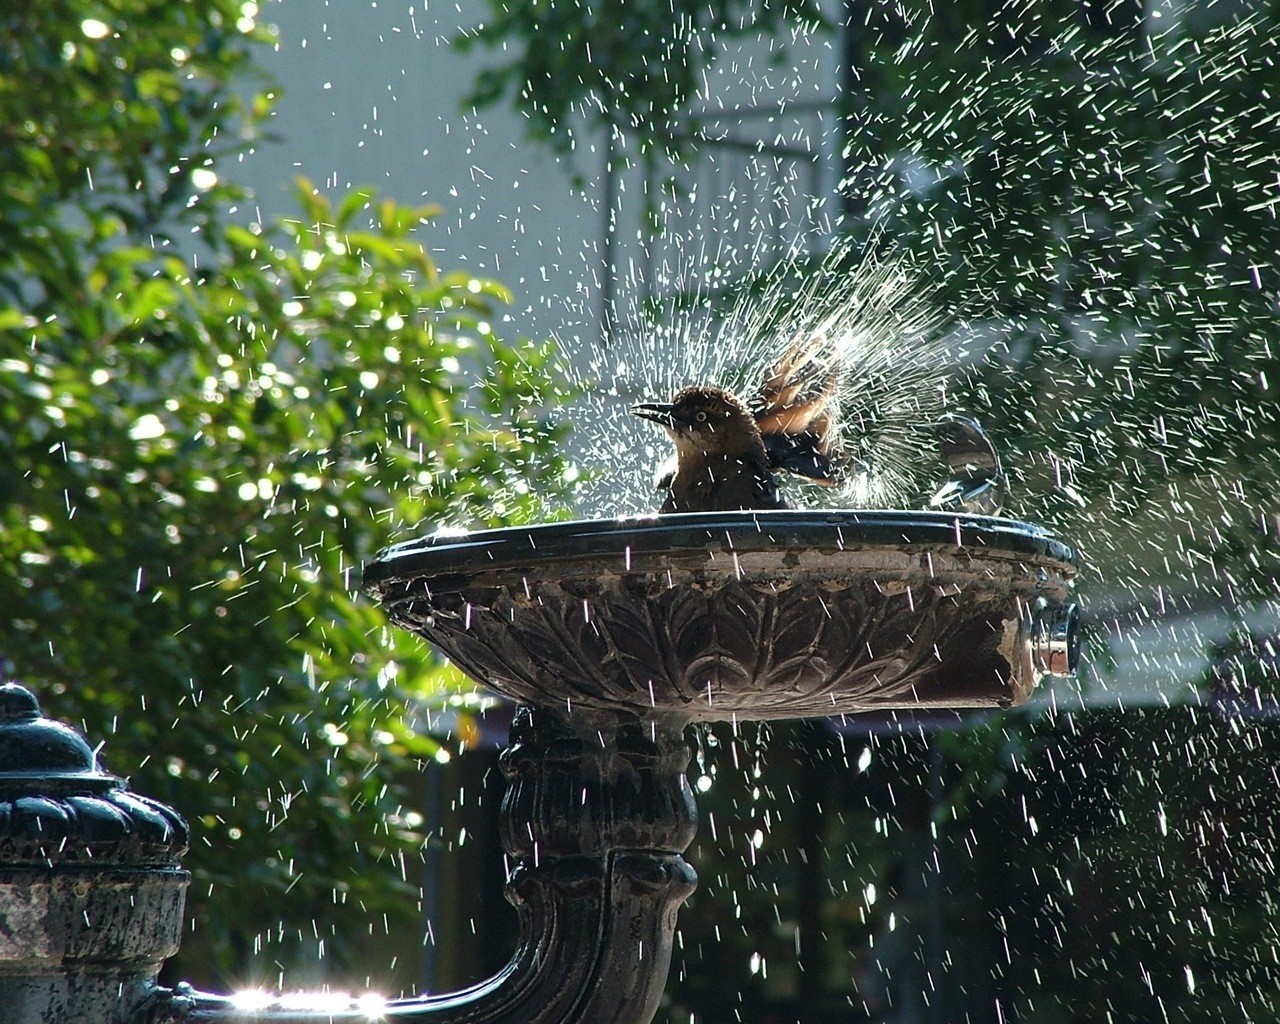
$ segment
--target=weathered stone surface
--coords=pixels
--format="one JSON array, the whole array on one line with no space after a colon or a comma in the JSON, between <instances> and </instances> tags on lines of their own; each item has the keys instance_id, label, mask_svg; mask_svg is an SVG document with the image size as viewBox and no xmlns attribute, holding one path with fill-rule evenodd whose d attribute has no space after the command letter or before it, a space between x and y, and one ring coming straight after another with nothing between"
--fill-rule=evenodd
<instances>
[{"instance_id":1,"label":"weathered stone surface","mask_svg":"<svg viewBox=\"0 0 1280 1024\"><path fill-rule=\"evenodd\" d=\"M0 1019L5 1024L114 1024L129 1019L154 991L154 980L163 961L178 950L188 875L178 865L189 840L186 823L170 808L130 793L121 780L100 771L90 746L70 728L42 717L33 694L14 683L0 686Z\"/></svg>"},{"instance_id":2,"label":"weathered stone surface","mask_svg":"<svg viewBox=\"0 0 1280 1024\"><path fill-rule=\"evenodd\" d=\"M179 948L187 873L180 870L104 869L49 870L0 868L0 988L4 977L28 973L51 973L67 968L89 970L108 965L156 968Z\"/></svg>"}]
</instances>

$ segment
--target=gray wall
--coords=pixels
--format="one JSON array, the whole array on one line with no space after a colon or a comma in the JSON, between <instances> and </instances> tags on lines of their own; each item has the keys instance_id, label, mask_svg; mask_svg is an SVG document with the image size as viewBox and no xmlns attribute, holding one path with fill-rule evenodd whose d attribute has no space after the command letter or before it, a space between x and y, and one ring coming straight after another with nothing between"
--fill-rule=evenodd
<instances>
[{"instance_id":1,"label":"gray wall","mask_svg":"<svg viewBox=\"0 0 1280 1024\"><path fill-rule=\"evenodd\" d=\"M556 336L571 349L595 347L601 332L604 262L604 135L585 137L572 165L524 136L524 119L505 104L477 113L462 106L469 86L491 55L481 50L466 56L449 44L463 29L484 20L483 0L271 0L260 11L260 20L278 27L278 46L260 62L282 88L267 140L245 159L235 176L254 191L257 205L246 216L270 217L295 213L289 190L300 174L331 194L366 184L404 203L437 203L444 211L425 237L442 264L496 277L516 292L508 335ZM666 169L695 191L665 208L666 236L657 243L643 231L645 182L638 169L619 175L615 257L617 305L624 313L637 294L678 279L680 283L756 259L762 239L787 246L801 236L811 241L825 237L832 219L839 164L832 102L838 80L838 37L791 38L785 65L771 69L766 41L749 41L728 49L711 73L696 108L714 116L705 123L708 135L812 151L814 168L730 148L703 147L690 169ZM573 188L573 173L581 174L584 189Z\"/></svg>"},{"instance_id":2,"label":"gray wall","mask_svg":"<svg viewBox=\"0 0 1280 1024\"><path fill-rule=\"evenodd\" d=\"M522 119L505 107L477 113L462 108L463 98L486 54L464 56L448 45L461 26L479 22L483 6L473 0L452 4L377 0L279 0L265 4L259 18L279 28L278 46L260 62L283 89L269 129L274 138L246 157L236 177L256 193L256 214L268 218L297 212L290 195L294 178L302 174L330 194L366 184L403 203L437 203L443 211L425 238L443 267L467 268L498 279L516 292L510 335L597 334L599 246L603 220L593 200L572 189L569 169L545 148L524 139ZM578 167L590 176L600 162L587 152Z\"/></svg>"}]
</instances>

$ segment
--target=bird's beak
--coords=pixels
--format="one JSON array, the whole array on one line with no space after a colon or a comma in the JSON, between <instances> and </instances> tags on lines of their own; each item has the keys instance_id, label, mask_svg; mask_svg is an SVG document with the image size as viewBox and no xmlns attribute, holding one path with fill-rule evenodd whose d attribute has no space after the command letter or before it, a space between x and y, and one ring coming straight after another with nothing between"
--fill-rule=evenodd
<instances>
[{"instance_id":1,"label":"bird's beak","mask_svg":"<svg viewBox=\"0 0 1280 1024\"><path fill-rule=\"evenodd\" d=\"M643 403L633 406L630 410L632 414L659 424L669 429L675 427L672 405L661 403Z\"/></svg>"}]
</instances>

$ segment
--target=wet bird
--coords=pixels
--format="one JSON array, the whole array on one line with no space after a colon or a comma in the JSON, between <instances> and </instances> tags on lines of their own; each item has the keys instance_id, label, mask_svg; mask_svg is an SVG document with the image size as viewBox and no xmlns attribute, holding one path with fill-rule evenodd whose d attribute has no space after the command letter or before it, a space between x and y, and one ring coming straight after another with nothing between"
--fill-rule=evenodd
<instances>
[{"instance_id":1,"label":"wet bird","mask_svg":"<svg viewBox=\"0 0 1280 1024\"><path fill-rule=\"evenodd\" d=\"M938 420L934 428L939 450L948 467L949 479L939 488L930 501L930 507L943 511L954 511L987 515L998 515L1007 496L1008 487L998 454L990 438L975 420L957 415L947 415Z\"/></svg>"},{"instance_id":2,"label":"wet bird","mask_svg":"<svg viewBox=\"0 0 1280 1024\"><path fill-rule=\"evenodd\" d=\"M670 403L645 402L631 408L634 414L664 426L675 447L675 455L658 470L656 488L667 492L660 513L788 508L774 473L787 472L830 487L841 481L844 461L835 450L835 411L833 406L838 368L822 359L823 339L815 338L792 346L767 372L759 392L746 402L724 388L700 384L681 389Z\"/></svg>"}]
</instances>

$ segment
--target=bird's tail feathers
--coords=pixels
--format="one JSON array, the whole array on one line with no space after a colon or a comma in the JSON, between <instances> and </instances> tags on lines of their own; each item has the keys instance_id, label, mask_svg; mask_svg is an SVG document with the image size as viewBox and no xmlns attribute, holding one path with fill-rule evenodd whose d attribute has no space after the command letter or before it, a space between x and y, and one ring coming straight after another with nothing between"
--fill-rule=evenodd
<instances>
[{"instance_id":1,"label":"bird's tail feathers","mask_svg":"<svg viewBox=\"0 0 1280 1024\"><path fill-rule=\"evenodd\" d=\"M750 404L773 468L806 477L814 482L833 487L842 482L847 469L847 460L839 453L837 407L835 399L840 373L839 363L833 358L825 333L814 332L792 344L767 371L759 393Z\"/></svg>"}]
</instances>

